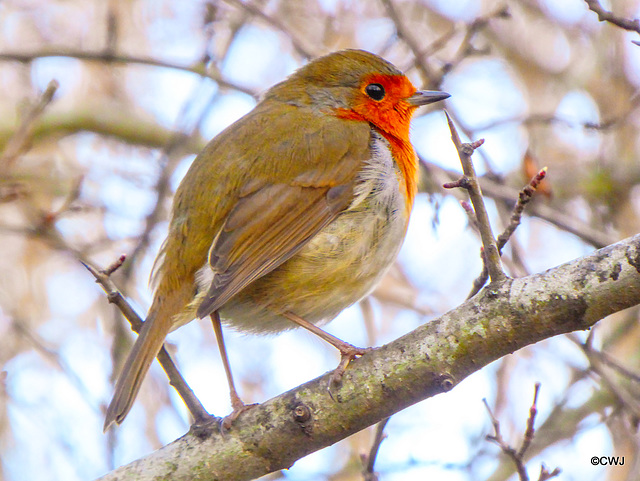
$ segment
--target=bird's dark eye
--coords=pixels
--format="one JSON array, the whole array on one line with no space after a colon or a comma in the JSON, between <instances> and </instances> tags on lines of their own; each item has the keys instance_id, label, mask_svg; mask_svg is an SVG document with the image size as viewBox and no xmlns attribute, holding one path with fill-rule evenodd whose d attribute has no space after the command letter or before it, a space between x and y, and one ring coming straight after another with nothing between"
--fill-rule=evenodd
<instances>
[{"instance_id":1,"label":"bird's dark eye","mask_svg":"<svg viewBox=\"0 0 640 481\"><path fill-rule=\"evenodd\" d=\"M377 83L373 83L365 86L365 91L368 96L374 100L379 101L383 99L385 95L385 91L383 86Z\"/></svg>"}]
</instances>

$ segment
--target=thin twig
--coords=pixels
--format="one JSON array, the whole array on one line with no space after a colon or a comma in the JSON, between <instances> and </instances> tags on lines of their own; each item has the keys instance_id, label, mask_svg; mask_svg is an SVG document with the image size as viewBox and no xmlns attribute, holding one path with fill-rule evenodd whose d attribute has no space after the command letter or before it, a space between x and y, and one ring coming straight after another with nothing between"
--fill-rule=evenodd
<instances>
[{"instance_id":1,"label":"thin twig","mask_svg":"<svg viewBox=\"0 0 640 481\"><path fill-rule=\"evenodd\" d=\"M575 216L565 214L543 203L532 203L530 207L529 213L552 224L563 230L576 236L585 242L597 248L601 248L616 242L617 237L609 233L593 228ZM507 185L498 182L486 176L482 176L479 180L484 194L493 199L511 203L518 195L518 191ZM428 170L431 176L439 179L455 179L459 177L459 173L445 169L433 163L427 161L419 155L421 165Z\"/></svg>"},{"instance_id":2,"label":"thin twig","mask_svg":"<svg viewBox=\"0 0 640 481\"><path fill-rule=\"evenodd\" d=\"M532 198L537 188L546 176L547 171L547 167L543 167L530 181L529 184L520 191L518 200L512 212L509 224L505 230L497 237L497 246L500 253L517 228L520 224L523 211L525 207Z\"/></svg>"},{"instance_id":3,"label":"thin twig","mask_svg":"<svg viewBox=\"0 0 640 481\"><path fill-rule=\"evenodd\" d=\"M483 140L467 144L462 143L449 114L445 111L453 142L456 147L463 171L463 176L458 182L459 185L447 185L449 188L453 186L465 188L468 191L476 216L484 249L484 262L487 267L492 282L500 282L506 278L501 266L500 255L491 228L487 212L484 203L480 186L471 160L471 156L476 148L483 144Z\"/></svg>"},{"instance_id":4,"label":"thin twig","mask_svg":"<svg viewBox=\"0 0 640 481\"><path fill-rule=\"evenodd\" d=\"M44 48L34 52L8 52L0 53L0 60L9 61L15 61L27 63L40 58L55 57L64 57L90 61L97 61L110 63L133 64L138 64L179 70L189 72L212 79L222 87L238 91L257 98L258 93L247 87L245 87L223 78L214 71L201 63L194 64L190 66L172 63L147 57L119 54L113 54L108 52L88 51L60 48Z\"/></svg>"},{"instance_id":5,"label":"thin twig","mask_svg":"<svg viewBox=\"0 0 640 481\"><path fill-rule=\"evenodd\" d=\"M45 90L38 99L24 114L21 122L14 134L8 142L5 149L0 158L0 168L4 170L8 169L18 156L28 149L36 120L41 116L45 109L51 102L60 84L55 80L51 80Z\"/></svg>"},{"instance_id":6,"label":"thin twig","mask_svg":"<svg viewBox=\"0 0 640 481\"><path fill-rule=\"evenodd\" d=\"M610 116L600 122L586 121L580 122L552 114L542 114L518 115L494 120L487 123L474 126L474 131L486 131L512 123L520 123L527 126L534 125L561 125L572 128L578 128L593 131L599 131L604 132L617 126L624 125L624 121L637 107L640 102L640 96L637 90L626 103L624 112Z\"/></svg>"},{"instance_id":7,"label":"thin twig","mask_svg":"<svg viewBox=\"0 0 640 481\"><path fill-rule=\"evenodd\" d=\"M529 477L526 470L524 459L526 452L530 446L535 434L535 430L534 426L537 413L537 401L540 388L540 383L536 383L534 389L534 396L532 404L530 408L525 431L523 438L522 446L517 450L507 443L502 436L500 429L500 423L493 414L486 400L482 400L488 412L494 429L494 434L485 436L487 440L493 442L499 446L503 453L507 455L514 463L516 467L520 481L529 481ZM542 464L538 481L545 481L559 475L561 471L558 467L553 470L549 472L546 467Z\"/></svg>"},{"instance_id":8,"label":"thin twig","mask_svg":"<svg viewBox=\"0 0 640 481\"><path fill-rule=\"evenodd\" d=\"M559 476L560 472L561 474L561 469L556 467L553 471L548 471L547 467L542 462L540 472L538 479L538 481L546 481L555 477Z\"/></svg>"},{"instance_id":9,"label":"thin twig","mask_svg":"<svg viewBox=\"0 0 640 481\"><path fill-rule=\"evenodd\" d=\"M606 352L598 351L594 351L595 354L601 358L602 362L618 372L629 379L637 383L640 383L640 374L634 372L630 370L624 366L620 364Z\"/></svg>"},{"instance_id":10,"label":"thin twig","mask_svg":"<svg viewBox=\"0 0 640 481\"><path fill-rule=\"evenodd\" d=\"M138 315L117 288L111 279L110 274L123 264L125 255L121 257L107 269L102 270L95 267L88 262L84 261L80 261L94 277L96 281L103 289L107 295L108 301L116 306L130 323L133 331L139 333L143 323L142 319ZM176 390L193 416L196 424L201 424L210 421L212 417L207 412L179 372L164 346L163 346L157 357L159 362L169 378L170 383Z\"/></svg>"},{"instance_id":11,"label":"thin twig","mask_svg":"<svg viewBox=\"0 0 640 481\"><path fill-rule=\"evenodd\" d=\"M445 33L419 52L416 58L426 58L434 54L445 47L450 40L451 40L463 29L465 30L463 40L458 50L458 52L468 50L461 46L471 41L473 37L489 24L490 20L496 18L509 18L510 14L507 5L502 5L485 15L477 17L471 22L465 25L456 24ZM447 62L444 67L446 71L450 71L454 68L456 64L461 62L464 58L456 59L457 60ZM416 59L406 69L416 67Z\"/></svg>"},{"instance_id":12,"label":"thin twig","mask_svg":"<svg viewBox=\"0 0 640 481\"><path fill-rule=\"evenodd\" d=\"M478 17L465 26L466 31L464 37L459 46L458 50L451 60L446 64L446 70L450 71L456 67L466 58L472 55L483 54L487 54L490 52L486 49L480 50L473 47L472 42L476 35L488 25L490 20L497 18L510 18L510 13L507 5L501 5L487 15Z\"/></svg>"},{"instance_id":13,"label":"thin twig","mask_svg":"<svg viewBox=\"0 0 640 481\"><path fill-rule=\"evenodd\" d=\"M391 0L381 0L389 18L391 19L395 27L398 37L403 40L412 52L415 59L415 65L421 74L424 85L438 85L442 79L442 75L436 72L425 60L426 56L422 54L419 43L415 40L409 28L407 28L404 22L401 18L393 1Z\"/></svg>"},{"instance_id":14,"label":"thin twig","mask_svg":"<svg viewBox=\"0 0 640 481\"><path fill-rule=\"evenodd\" d=\"M576 334L569 335L569 339L580 347L589 361L590 365L590 371L596 374L602 382L616 398L619 404L623 406L636 417L640 419L640 405L634 395L630 393L628 389L612 378L611 373L604 368L605 365L616 371L623 376L636 383L640 383L640 376L621 365L614 359L606 353L598 350L593 347L593 338L591 334L594 330L590 330L590 335L586 342L582 342Z\"/></svg>"},{"instance_id":15,"label":"thin twig","mask_svg":"<svg viewBox=\"0 0 640 481\"><path fill-rule=\"evenodd\" d=\"M390 418L386 418L378 423L376 426L376 430L373 442L370 451L368 455L364 454L361 457L364 467L363 472L363 477L364 481L378 481L378 476L374 469L375 463L380 446L382 442L386 437L384 430Z\"/></svg>"},{"instance_id":16,"label":"thin twig","mask_svg":"<svg viewBox=\"0 0 640 481\"><path fill-rule=\"evenodd\" d=\"M11 327L20 335L32 344L36 351L40 353L44 358L58 367L68 378L85 400L96 412L100 412L94 397L80 377L76 373L61 354L55 350L48 347L46 342L42 337L27 326L25 322L15 319L11 319Z\"/></svg>"},{"instance_id":17,"label":"thin twig","mask_svg":"<svg viewBox=\"0 0 640 481\"><path fill-rule=\"evenodd\" d=\"M512 211L509 223L505 229L498 237L496 241L498 252L501 254L504 247L515 231L520 224L523 211L526 205L528 204L540 183L546 176L547 168L543 167L519 193L518 200ZM471 298L483 287L487 280L488 276L488 270L485 263L481 274L474 280L472 288L467 298Z\"/></svg>"},{"instance_id":18,"label":"thin twig","mask_svg":"<svg viewBox=\"0 0 640 481\"><path fill-rule=\"evenodd\" d=\"M590 10L597 14L599 22L605 21L629 31L634 31L640 34L640 21L637 19L630 20L614 15L613 12L605 10L598 0L584 0Z\"/></svg>"},{"instance_id":19,"label":"thin twig","mask_svg":"<svg viewBox=\"0 0 640 481\"><path fill-rule=\"evenodd\" d=\"M529 416L527 420L527 424L525 432L523 438L523 442L520 449L518 450L517 455L521 458L523 458L531 443L533 439L535 432L534 423L535 425L535 418L537 414L537 403L539 392L541 385L538 381L534 387L534 398L529 412Z\"/></svg>"},{"instance_id":20,"label":"thin twig","mask_svg":"<svg viewBox=\"0 0 640 481\"><path fill-rule=\"evenodd\" d=\"M471 228L479 234L479 229L476 217L472 207L467 201L461 199L460 204L464 211L467 216L468 222Z\"/></svg>"},{"instance_id":21,"label":"thin twig","mask_svg":"<svg viewBox=\"0 0 640 481\"><path fill-rule=\"evenodd\" d=\"M300 38L278 19L268 14L256 6L252 4L238 0L223 0L228 4L241 8L253 15L262 19L273 27L287 36L296 52L303 57L308 59L316 56L316 54L307 48L304 43Z\"/></svg>"}]
</instances>

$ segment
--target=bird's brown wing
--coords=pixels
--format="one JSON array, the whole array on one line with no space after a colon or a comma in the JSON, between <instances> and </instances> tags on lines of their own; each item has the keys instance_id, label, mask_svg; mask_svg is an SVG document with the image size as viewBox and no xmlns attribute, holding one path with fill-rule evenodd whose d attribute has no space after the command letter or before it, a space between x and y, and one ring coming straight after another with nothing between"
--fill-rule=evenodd
<instances>
[{"instance_id":1,"label":"bird's brown wing","mask_svg":"<svg viewBox=\"0 0 640 481\"><path fill-rule=\"evenodd\" d=\"M241 192L237 201L229 212L211 245L208 259L214 275L209 291L197 310L198 317L205 317L221 307L233 296L253 281L267 274L290 258L317 233L352 203L357 173L369 157L369 125L330 118L307 125L309 113L295 111L290 112L290 129L297 128L284 139L273 139L272 143L267 142L263 156L288 162L288 168L270 175L259 175L247 184Z\"/></svg>"}]
</instances>

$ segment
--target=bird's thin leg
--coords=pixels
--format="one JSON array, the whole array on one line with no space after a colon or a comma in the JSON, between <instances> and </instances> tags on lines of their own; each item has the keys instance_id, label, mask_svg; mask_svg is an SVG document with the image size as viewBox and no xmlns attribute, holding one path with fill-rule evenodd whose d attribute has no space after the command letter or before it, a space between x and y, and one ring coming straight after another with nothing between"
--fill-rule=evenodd
<instances>
[{"instance_id":1,"label":"bird's thin leg","mask_svg":"<svg viewBox=\"0 0 640 481\"><path fill-rule=\"evenodd\" d=\"M233 378L224 341L220 317L217 311L210 315L212 321L213 327L226 375L229 387L231 403L233 410L231 414L225 417L222 421L222 428L228 430L239 414L240 414L255 404L245 405L238 395Z\"/></svg>"},{"instance_id":2,"label":"bird's thin leg","mask_svg":"<svg viewBox=\"0 0 640 481\"><path fill-rule=\"evenodd\" d=\"M338 384L340 381L350 361L372 350L372 348L360 348L346 342L330 334L313 324L291 312L285 312L283 315L293 322L318 336L338 349L341 355L341 361L337 368L335 369L331 379L331 384Z\"/></svg>"}]
</instances>

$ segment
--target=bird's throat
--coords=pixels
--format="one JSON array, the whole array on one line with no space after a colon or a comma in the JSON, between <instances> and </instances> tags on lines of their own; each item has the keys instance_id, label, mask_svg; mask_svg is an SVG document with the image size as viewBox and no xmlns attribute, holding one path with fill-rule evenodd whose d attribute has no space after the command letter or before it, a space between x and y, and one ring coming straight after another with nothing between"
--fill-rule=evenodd
<instances>
[{"instance_id":1,"label":"bird's throat","mask_svg":"<svg viewBox=\"0 0 640 481\"><path fill-rule=\"evenodd\" d=\"M407 214L410 214L417 191L418 173L418 162L416 154L409 140L408 131L408 123L405 130L403 125L388 129L383 128L376 123L371 122L363 115L353 110L347 109L336 109L335 113L337 117L347 120L354 120L367 122L388 141L390 150L394 160L401 172L404 180L404 186ZM407 139L400 138L398 135Z\"/></svg>"},{"instance_id":2,"label":"bird's throat","mask_svg":"<svg viewBox=\"0 0 640 481\"><path fill-rule=\"evenodd\" d=\"M416 154L410 142L399 139L393 135L380 130L380 134L388 141L392 156L401 172L404 180L404 184L406 203L407 215L410 214L417 191L418 173L418 164Z\"/></svg>"}]
</instances>

